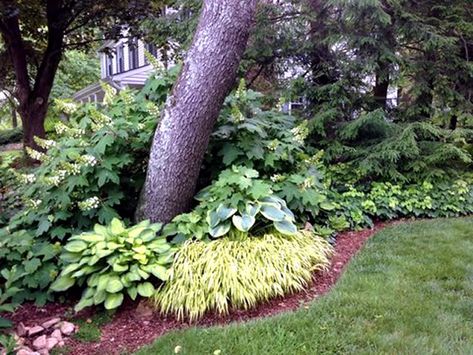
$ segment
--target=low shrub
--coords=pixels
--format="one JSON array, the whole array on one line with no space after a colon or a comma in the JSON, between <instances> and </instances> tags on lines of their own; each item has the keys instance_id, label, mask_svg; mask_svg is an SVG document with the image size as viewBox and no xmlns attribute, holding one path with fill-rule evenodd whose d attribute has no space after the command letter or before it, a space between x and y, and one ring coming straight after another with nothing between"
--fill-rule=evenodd
<instances>
[{"instance_id":1,"label":"low shrub","mask_svg":"<svg viewBox=\"0 0 473 355\"><path fill-rule=\"evenodd\" d=\"M150 224L149 221L144 221L127 229L119 219L113 219L108 227L96 224L93 232L87 232L70 238L68 243L64 247L61 255L64 265L60 275L51 286L52 290L59 292L67 290L75 285L81 286L86 285L79 303L75 307L76 312L86 307L103 303L106 309L113 309L119 307L122 303L126 292L131 299L135 300L137 296L148 297L152 296L155 290L154 285L157 280L165 281L168 277L168 267L172 261L176 249L171 247L163 237L157 237L157 233L161 228L161 224ZM157 278L152 282L151 275Z\"/></svg>"},{"instance_id":2,"label":"low shrub","mask_svg":"<svg viewBox=\"0 0 473 355\"><path fill-rule=\"evenodd\" d=\"M200 241L194 242L186 242L178 252L170 271L170 278L155 295L156 307L166 313L174 313L180 318L187 317L195 321L207 311L213 310L225 315L231 307L248 309L260 302L295 291L301 290L310 283L313 271L323 269L328 265L332 247L323 239L307 231L301 231L289 236L274 232L258 237L250 237L243 239L222 238L205 243Z\"/></svg>"},{"instance_id":3,"label":"low shrub","mask_svg":"<svg viewBox=\"0 0 473 355\"><path fill-rule=\"evenodd\" d=\"M0 145L2 145L21 142L23 138L23 131L21 127L16 127L18 128L14 128L0 131Z\"/></svg>"}]
</instances>

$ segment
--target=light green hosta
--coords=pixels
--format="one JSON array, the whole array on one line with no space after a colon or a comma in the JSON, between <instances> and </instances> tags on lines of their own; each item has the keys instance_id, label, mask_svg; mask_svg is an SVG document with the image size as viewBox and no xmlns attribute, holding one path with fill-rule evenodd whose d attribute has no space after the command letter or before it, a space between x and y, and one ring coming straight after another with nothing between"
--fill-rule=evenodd
<instances>
[{"instance_id":1,"label":"light green hosta","mask_svg":"<svg viewBox=\"0 0 473 355\"><path fill-rule=\"evenodd\" d=\"M134 300L139 295L143 297L150 297L155 291L153 284L150 280L151 275L164 282L168 277L168 267L172 262L175 251L168 243L165 238L156 236L161 228L161 224L151 224L148 220L126 229L124 225L119 219L112 219L110 226L95 225L94 231L85 233L72 237L64 247L64 251L61 256L65 266L59 276L52 285L51 289L57 292L64 291L75 285L87 285L80 301L74 309L78 311L86 307L103 303L106 309L114 309L121 305L126 292Z\"/></svg>"},{"instance_id":2,"label":"light green hosta","mask_svg":"<svg viewBox=\"0 0 473 355\"><path fill-rule=\"evenodd\" d=\"M263 217L272 223L275 229L282 234L289 235L295 234L297 231L294 214L287 208L285 201L273 195L255 201L246 203L241 209L229 207L222 204L218 206L215 210L208 212L207 221L210 227L209 232L211 236L215 238L220 237L228 233L233 225L239 231L247 233L255 224L258 218Z\"/></svg>"},{"instance_id":3,"label":"light green hosta","mask_svg":"<svg viewBox=\"0 0 473 355\"><path fill-rule=\"evenodd\" d=\"M199 241L185 243L177 253L167 282L156 292L155 299L157 308L166 313L172 313L182 318L198 319L208 311L216 311L225 315L231 307L248 309L260 302L292 292L301 290L311 282L314 270L324 269L328 264L332 248L328 242L308 231L300 231L288 237L277 232L237 240L229 238L220 238L207 243Z\"/></svg>"}]
</instances>

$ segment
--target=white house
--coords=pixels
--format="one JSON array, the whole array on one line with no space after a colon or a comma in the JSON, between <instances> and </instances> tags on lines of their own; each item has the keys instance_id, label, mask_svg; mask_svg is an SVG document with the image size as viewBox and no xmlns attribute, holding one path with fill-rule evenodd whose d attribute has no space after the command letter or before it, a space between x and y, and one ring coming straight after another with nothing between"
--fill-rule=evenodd
<instances>
[{"instance_id":1,"label":"white house","mask_svg":"<svg viewBox=\"0 0 473 355\"><path fill-rule=\"evenodd\" d=\"M101 81L105 82L119 90L126 88L141 88L154 70L152 66L148 61L145 55L145 50L157 57L158 55L156 46L146 43L141 40L124 38L117 41L108 41L101 47L99 52L101 71ZM73 99L80 102L102 102L104 93L99 82L87 86L73 95Z\"/></svg>"}]
</instances>

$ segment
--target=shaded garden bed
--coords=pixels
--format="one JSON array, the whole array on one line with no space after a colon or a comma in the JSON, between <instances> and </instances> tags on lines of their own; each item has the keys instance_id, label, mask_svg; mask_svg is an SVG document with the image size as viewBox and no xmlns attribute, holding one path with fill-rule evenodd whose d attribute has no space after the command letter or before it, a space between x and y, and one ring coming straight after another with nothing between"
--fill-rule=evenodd
<instances>
[{"instance_id":1,"label":"shaded garden bed","mask_svg":"<svg viewBox=\"0 0 473 355\"><path fill-rule=\"evenodd\" d=\"M151 312L147 307L140 306L136 309L136 304L127 304L116 313L112 321L104 325L101 329L101 342L84 342L77 339L68 339L63 353L74 354L117 354L126 351L133 351L151 342L156 338L172 330L181 329L191 326L209 326L217 324L227 324L233 322L240 322L256 318L265 317L288 311L294 310L300 307L306 307L307 303L330 290L331 286L337 281L349 261L361 248L367 239L386 226L386 223L377 223L374 228L355 232L351 231L340 234L337 238L335 246L335 251L327 271L314 274L314 283L304 291L269 301L250 310L233 310L226 316L215 314L209 314L197 322L193 323L179 321L174 317ZM77 323L77 318L72 317L72 305L62 304L49 304L44 307L37 307L31 304L25 304L9 317L16 325L22 322L27 326L39 324L53 317L68 317ZM92 322L93 311L89 310L79 314L79 318Z\"/></svg>"}]
</instances>

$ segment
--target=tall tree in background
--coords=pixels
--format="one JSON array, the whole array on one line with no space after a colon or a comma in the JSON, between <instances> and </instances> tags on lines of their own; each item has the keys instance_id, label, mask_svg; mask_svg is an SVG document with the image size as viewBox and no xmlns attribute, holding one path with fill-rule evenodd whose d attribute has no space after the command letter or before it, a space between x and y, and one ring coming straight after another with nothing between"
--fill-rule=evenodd
<instances>
[{"instance_id":1,"label":"tall tree in background","mask_svg":"<svg viewBox=\"0 0 473 355\"><path fill-rule=\"evenodd\" d=\"M120 36L122 25L126 24L131 29L136 28L139 23L148 13L153 2L149 1L142 1L120 0L112 2L105 0L32 0L28 1L8 0L1 0L0 5L0 32L3 43L0 43L0 57L7 60L13 69L15 80L15 96L19 103L18 110L22 120L24 135L24 145L38 148L33 140L34 136L45 137L44 122L47 112L50 95L56 73L64 50L82 48L93 42L109 38L116 38Z\"/></svg>"},{"instance_id":2,"label":"tall tree in background","mask_svg":"<svg viewBox=\"0 0 473 355\"><path fill-rule=\"evenodd\" d=\"M137 214L138 219L148 218L153 221L168 222L176 215L187 210L191 205L202 162L212 130L224 100L234 84L239 63L245 49L257 5L257 0L236 1L232 0L205 0L193 41L186 56L181 73L167 101L159 124L154 137L148 168L146 180Z\"/></svg>"}]
</instances>

